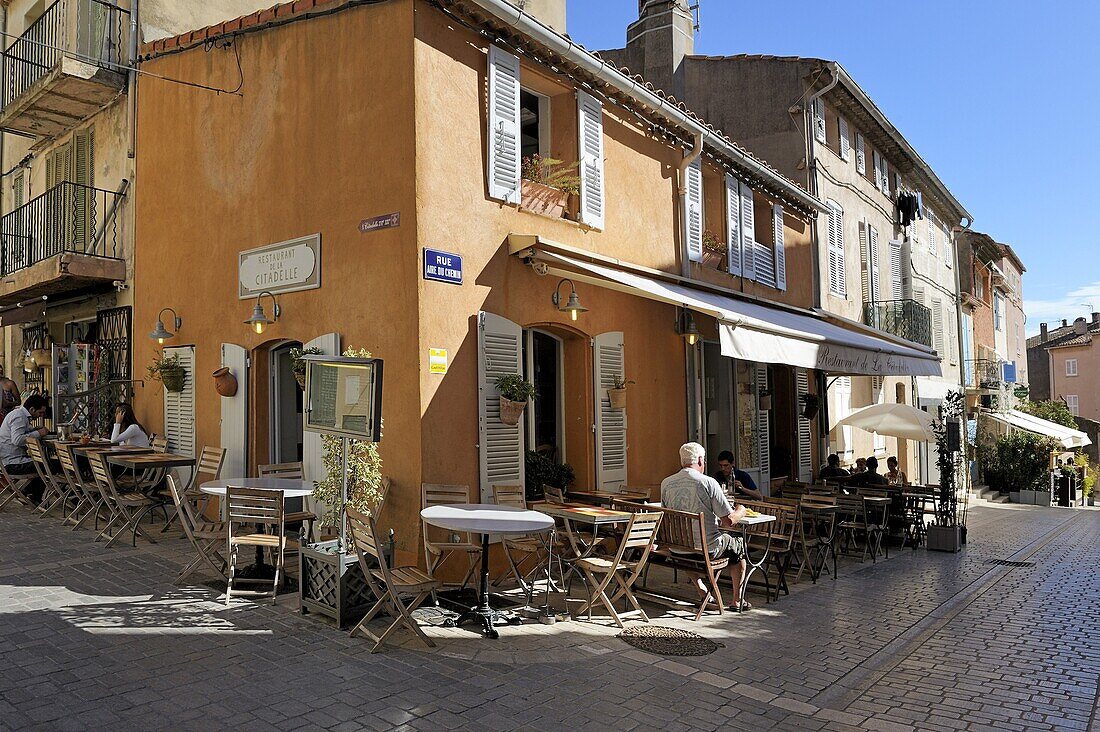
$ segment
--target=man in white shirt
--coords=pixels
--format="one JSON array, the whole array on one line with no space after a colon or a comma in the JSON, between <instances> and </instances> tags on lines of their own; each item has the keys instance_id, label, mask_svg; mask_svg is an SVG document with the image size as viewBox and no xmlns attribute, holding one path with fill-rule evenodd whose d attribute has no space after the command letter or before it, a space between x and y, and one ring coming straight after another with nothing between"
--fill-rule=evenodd
<instances>
[{"instance_id":1,"label":"man in white shirt","mask_svg":"<svg viewBox=\"0 0 1100 732\"><path fill-rule=\"evenodd\" d=\"M702 445L692 442L681 445L680 452L682 470L662 481L661 488L661 499L663 507L697 514L701 512L706 515L706 543L712 559L730 558L731 582L738 588L746 568L744 538L721 531L720 527L732 527L746 515L747 510L744 505L732 510L718 482L706 474L705 461L706 451ZM701 593L707 590L701 578L695 578ZM746 602L743 609L750 609L751 605Z\"/></svg>"},{"instance_id":2,"label":"man in white shirt","mask_svg":"<svg viewBox=\"0 0 1100 732\"><path fill-rule=\"evenodd\" d=\"M31 428L31 421L45 416L48 409L48 403L44 397L35 394L28 397L22 405L11 410L0 425L0 457L8 473L14 475L32 475L36 473L33 463L28 454L26 443L27 437L41 437L49 431L44 427L36 429ZM24 493L36 504L40 501L44 488L42 481L37 478L24 489Z\"/></svg>"}]
</instances>

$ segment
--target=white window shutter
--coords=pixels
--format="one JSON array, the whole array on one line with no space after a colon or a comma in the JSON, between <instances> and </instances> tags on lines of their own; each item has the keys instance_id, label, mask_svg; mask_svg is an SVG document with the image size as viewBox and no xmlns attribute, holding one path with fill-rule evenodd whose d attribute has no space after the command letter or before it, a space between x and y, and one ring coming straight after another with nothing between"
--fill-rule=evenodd
<instances>
[{"instance_id":1,"label":"white window shutter","mask_svg":"<svg viewBox=\"0 0 1100 732\"><path fill-rule=\"evenodd\" d=\"M920 286L915 286L913 289L913 300L922 305L924 305L924 288Z\"/></svg>"},{"instance_id":2,"label":"white window shutter","mask_svg":"<svg viewBox=\"0 0 1100 732\"><path fill-rule=\"evenodd\" d=\"M323 454L320 433L305 431L303 435L303 478L310 481L324 480L327 476L323 461ZM335 356L342 355L340 335L334 331L319 336L303 344L303 349L316 348L322 351L320 355ZM316 507L323 505L311 498L307 498L304 503L307 509L317 513Z\"/></svg>"},{"instance_id":3,"label":"white window shutter","mask_svg":"<svg viewBox=\"0 0 1100 732\"><path fill-rule=\"evenodd\" d=\"M871 299L876 302L880 301L881 297L880 288L880 273L878 239L878 231L873 227L869 227L868 232L868 245L870 269L870 291Z\"/></svg>"},{"instance_id":4,"label":"white window shutter","mask_svg":"<svg viewBox=\"0 0 1100 732\"><path fill-rule=\"evenodd\" d=\"M488 58L488 159L487 172L489 196L494 199L515 204L520 203L520 59L496 46L489 46Z\"/></svg>"},{"instance_id":5,"label":"white window shutter","mask_svg":"<svg viewBox=\"0 0 1100 732\"><path fill-rule=\"evenodd\" d=\"M902 242L897 240L893 240L889 242L890 260L890 269L891 295L893 300L900 300L904 299L904 290L902 277L903 273L902 264Z\"/></svg>"},{"instance_id":6,"label":"white window shutter","mask_svg":"<svg viewBox=\"0 0 1100 732\"><path fill-rule=\"evenodd\" d=\"M757 447L756 452L758 465L760 472L760 481L759 486L765 495L767 495L771 472L770 459L771 446L770 431L770 411L759 408L758 401L757 418ZM758 363L756 367L756 378L758 394L768 390L768 370L766 364Z\"/></svg>"},{"instance_id":7,"label":"white window shutter","mask_svg":"<svg viewBox=\"0 0 1100 732\"><path fill-rule=\"evenodd\" d=\"M948 332L948 342L947 347L949 360L950 364L955 365L958 363L958 343L956 322L949 309L946 314L947 318Z\"/></svg>"},{"instance_id":8,"label":"white window shutter","mask_svg":"<svg viewBox=\"0 0 1100 732\"><path fill-rule=\"evenodd\" d=\"M593 340L594 395L596 433L595 437L597 476L596 490L618 492L627 481L626 409L612 409L607 389L614 388L617 380L625 377L625 354L623 332L610 332L595 336Z\"/></svg>"},{"instance_id":9,"label":"white window shutter","mask_svg":"<svg viewBox=\"0 0 1100 732\"><path fill-rule=\"evenodd\" d=\"M856 168L858 173L866 175L865 141L861 133L857 133L856 138Z\"/></svg>"},{"instance_id":10,"label":"white window shutter","mask_svg":"<svg viewBox=\"0 0 1100 732\"><path fill-rule=\"evenodd\" d=\"M703 185L701 165L701 158L697 157L688 167L685 172L686 178L686 194L684 198L684 215L686 223L687 245L688 257L690 261L701 262L703 257Z\"/></svg>"},{"instance_id":11,"label":"white window shutter","mask_svg":"<svg viewBox=\"0 0 1100 732\"><path fill-rule=\"evenodd\" d=\"M865 220L860 220L858 227L860 259L861 287L862 300L864 303L872 301L871 293L870 260L868 241L868 227Z\"/></svg>"},{"instance_id":12,"label":"white window shutter","mask_svg":"<svg viewBox=\"0 0 1100 732\"><path fill-rule=\"evenodd\" d=\"M846 161L850 159L850 143L848 121L843 117L838 117L839 146L839 150L841 158Z\"/></svg>"},{"instance_id":13,"label":"white window shutter","mask_svg":"<svg viewBox=\"0 0 1100 732\"><path fill-rule=\"evenodd\" d=\"M591 95L577 91L578 113L580 176L580 216L582 223L597 229L604 229L605 217L604 164L602 110L602 103Z\"/></svg>"},{"instance_id":14,"label":"white window shutter","mask_svg":"<svg viewBox=\"0 0 1100 732\"><path fill-rule=\"evenodd\" d=\"M944 324L942 302L935 297L932 302L933 347L942 360L946 355L944 348Z\"/></svg>"},{"instance_id":15,"label":"white window shutter","mask_svg":"<svg viewBox=\"0 0 1100 732\"><path fill-rule=\"evenodd\" d=\"M742 268L743 276L748 279L756 279L755 260L755 219L752 187L747 183L740 180L740 216L742 235Z\"/></svg>"},{"instance_id":16,"label":"white window shutter","mask_svg":"<svg viewBox=\"0 0 1100 732\"><path fill-rule=\"evenodd\" d=\"M938 251L937 238L937 227L934 215L929 211L927 215L928 227L928 251L932 256L936 256Z\"/></svg>"},{"instance_id":17,"label":"white window shutter","mask_svg":"<svg viewBox=\"0 0 1100 732\"><path fill-rule=\"evenodd\" d=\"M165 347L164 357L178 357L180 365L185 371L184 389L180 392L164 391L164 436L168 442L168 448L170 452L190 457L195 457L195 346L183 346L179 347Z\"/></svg>"},{"instance_id":18,"label":"white window shutter","mask_svg":"<svg viewBox=\"0 0 1100 732\"><path fill-rule=\"evenodd\" d=\"M773 208L774 246L775 268L775 282L778 289L786 291L787 285L785 255L784 212L782 204L774 203Z\"/></svg>"},{"instance_id":19,"label":"white window shutter","mask_svg":"<svg viewBox=\"0 0 1100 732\"><path fill-rule=\"evenodd\" d=\"M737 179L728 174L725 176L726 196L727 223L728 253L727 251L728 271L732 274L740 276L742 272L742 235L740 221L740 185Z\"/></svg>"},{"instance_id":20,"label":"white window shutter","mask_svg":"<svg viewBox=\"0 0 1100 732\"><path fill-rule=\"evenodd\" d=\"M801 416L806 402L801 398L809 393L807 371L803 368L796 368L795 372L796 380L796 388L798 399L796 403L797 419L798 453L798 481L811 482L813 475L812 452L812 438L811 421Z\"/></svg>"},{"instance_id":21,"label":"white window shutter","mask_svg":"<svg viewBox=\"0 0 1100 732\"><path fill-rule=\"evenodd\" d=\"M829 201L828 234L828 256L830 289L833 294L846 298L846 270L843 231L844 225L842 208L834 201Z\"/></svg>"},{"instance_id":22,"label":"white window shutter","mask_svg":"<svg viewBox=\"0 0 1100 732\"><path fill-rule=\"evenodd\" d=\"M814 100L813 109L813 117L815 136L818 141L822 143L826 143L825 106L823 98L819 97Z\"/></svg>"},{"instance_id":23,"label":"white window shutter","mask_svg":"<svg viewBox=\"0 0 1100 732\"><path fill-rule=\"evenodd\" d=\"M499 376L524 373L522 361L522 327L510 320L488 312L479 312L478 355L480 493L482 503L493 503L493 485L524 485L524 418L515 425L506 425L500 419L499 393L494 382Z\"/></svg>"},{"instance_id":24,"label":"white window shutter","mask_svg":"<svg viewBox=\"0 0 1100 732\"><path fill-rule=\"evenodd\" d=\"M772 249L765 242L756 241L754 243L755 262L754 264L756 281L770 287L776 287L776 282L775 262Z\"/></svg>"},{"instance_id":25,"label":"white window shutter","mask_svg":"<svg viewBox=\"0 0 1100 732\"><path fill-rule=\"evenodd\" d=\"M880 175L880 188L883 193L889 197L890 194L889 165L887 159L880 155L881 174Z\"/></svg>"},{"instance_id":26,"label":"white window shutter","mask_svg":"<svg viewBox=\"0 0 1100 732\"><path fill-rule=\"evenodd\" d=\"M248 367L248 350L239 345L224 342L221 346L221 365L228 368L237 381L237 391L233 397L220 397L220 444L226 451L222 472L226 477L243 476L248 475L247 435L248 437L248 392L249 388Z\"/></svg>"},{"instance_id":27,"label":"white window shutter","mask_svg":"<svg viewBox=\"0 0 1100 732\"><path fill-rule=\"evenodd\" d=\"M872 150L872 158L874 173L874 177L875 187L881 190L882 185L881 174L882 176L881 165L882 159L877 150Z\"/></svg>"}]
</instances>

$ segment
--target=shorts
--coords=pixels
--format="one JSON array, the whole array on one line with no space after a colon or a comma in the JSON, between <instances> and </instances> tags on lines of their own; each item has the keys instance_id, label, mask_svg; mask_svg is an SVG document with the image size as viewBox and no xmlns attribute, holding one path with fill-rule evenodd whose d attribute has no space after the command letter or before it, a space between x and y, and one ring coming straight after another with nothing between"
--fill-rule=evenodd
<instances>
[{"instance_id":1,"label":"shorts","mask_svg":"<svg viewBox=\"0 0 1100 732\"><path fill-rule=\"evenodd\" d=\"M727 558L738 562L744 560L746 557L745 545L743 537L724 532L719 535L718 546L710 551L710 555L712 559L720 559Z\"/></svg>"}]
</instances>

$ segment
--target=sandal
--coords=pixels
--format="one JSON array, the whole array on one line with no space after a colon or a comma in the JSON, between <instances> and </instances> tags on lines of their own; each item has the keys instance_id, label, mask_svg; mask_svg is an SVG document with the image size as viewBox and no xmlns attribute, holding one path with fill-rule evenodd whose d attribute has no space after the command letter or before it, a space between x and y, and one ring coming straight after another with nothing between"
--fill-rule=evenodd
<instances>
[{"instance_id":1,"label":"sandal","mask_svg":"<svg viewBox=\"0 0 1100 732\"><path fill-rule=\"evenodd\" d=\"M746 600L741 603L740 612L744 612L753 609L753 605Z\"/></svg>"}]
</instances>

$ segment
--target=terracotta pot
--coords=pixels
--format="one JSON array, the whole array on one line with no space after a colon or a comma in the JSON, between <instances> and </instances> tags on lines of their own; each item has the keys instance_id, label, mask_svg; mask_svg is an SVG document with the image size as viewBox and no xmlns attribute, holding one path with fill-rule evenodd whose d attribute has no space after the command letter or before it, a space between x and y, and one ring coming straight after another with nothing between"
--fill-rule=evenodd
<instances>
[{"instance_id":1,"label":"terracotta pot","mask_svg":"<svg viewBox=\"0 0 1100 732\"><path fill-rule=\"evenodd\" d=\"M237 393L238 385L237 380L228 367L223 367L216 370L212 375L214 379L216 392L223 397L233 397Z\"/></svg>"},{"instance_id":2,"label":"terracotta pot","mask_svg":"<svg viewBox=\"0 0 1100 732\"><path fill-rule=\"evenodd\" d=\"M703 250L702 263L704 267L716 269L721 269L722 264L725 257L725 253L705 248Z\"/></svg>"},{"instance_id":3,"label":"terracotta pot","mask_svg":"<svg viewBox=\"0 0 1100 732\"><path fill-rule=\"evenodd\" d=\"M499 397L500 409L500 421L505 424L510 425L517 425L521 416L527 403L524 401L513 401L501 396Z\"/></svg>"},{"instance_id":4,"label":"terracotta pot","mask_svg":"<svg viewBox=\"0 0 1100 732\"><path fill-rule=\"evenodd\" d=\"M608 389L607 391L610 402L610 406L615 409L625 409L626 405L626 388L615 388L613 389Z\"/></svg>"},{"instance_id":5,"label":"terracotta pot","mask_svg":"<svg viewBox=\"0 0 1100 732\"><path fill-rule=\"evenodd\" d=\"M521 205L526 209L537 214L553 218L561 218L568 202L569 194L558 189L526 179L521 179Z\"/></svg>"},{"instance_id":6,"label":"terracotta pot","mask_svg":"<svg viewBox=\"0 0 1100 732\"><path fill-rule=\"evenodd\" d=\"M181 367L173 368L161 369L159 373L164 387L170 392L178 393L183 391L186 377L186 371Z\"/></svg>"},{"instance_id":7,"label":"terracotta pot","mask_svg":"<svg viewBox=\"0 0 1100 732\"><path fill-rule=\"evenodd\" d=\"M305 373L299 373L295 372L294 375L295 380L301 390L305 391L305 385L306 377Z\"/></svg>"}]
</instances>

